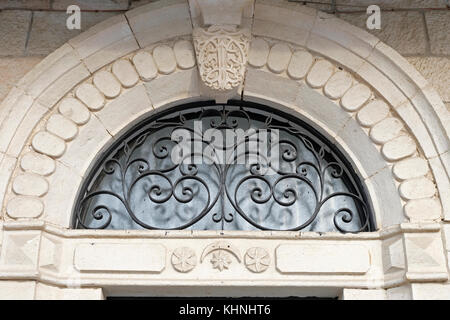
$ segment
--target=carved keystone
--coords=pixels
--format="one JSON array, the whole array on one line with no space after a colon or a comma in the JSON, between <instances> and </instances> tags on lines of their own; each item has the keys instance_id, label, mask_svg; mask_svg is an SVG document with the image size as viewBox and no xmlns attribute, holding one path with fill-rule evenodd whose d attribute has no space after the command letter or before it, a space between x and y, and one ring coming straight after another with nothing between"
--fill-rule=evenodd
<instances>
[{"instance_id":1,"label":"carved keystone","mask_svg":"<svg viewBox=\"0 0 450 320\"><path fill-rule=\"evenodd\" d=\"M249 51L251 33L246 22L243 18L250 17L253 10L253 0L215 0L211 1L199 0L190 0L190 6L194 24L193 37L200 77L204 85L202 90L203 94L214 99L219 103L225 102L238 94L244 80Z\"/></svg>"}]
</instances>

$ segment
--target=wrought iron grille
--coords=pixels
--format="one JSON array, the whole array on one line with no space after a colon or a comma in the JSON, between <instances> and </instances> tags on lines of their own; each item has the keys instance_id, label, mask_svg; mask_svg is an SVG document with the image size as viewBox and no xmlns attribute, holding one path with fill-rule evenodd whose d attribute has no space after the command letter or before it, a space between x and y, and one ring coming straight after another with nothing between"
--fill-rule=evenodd
<instances>
[{"instance_id":1,"label":"wrought iron grille","mask_svg":"<svg viewBox=\"0 0 450 320\"><path fill-rule=\"evenodd\" d=\"M93 229L148 229L243 230L336 231L353 233L373 230L374 223L370 206L359 178L341 152L313 128L291 115L265 106L241 101L233 101L226 105L216 105L212 103L198 103L179 106L152 116L125 134L100 157L81 189L74 213L74 227ZM191 143L183 147L181 141ZM250 147L258 144L257 150ZM221 136L213 133L220 132Z\"/></svg>"}]
</instances>

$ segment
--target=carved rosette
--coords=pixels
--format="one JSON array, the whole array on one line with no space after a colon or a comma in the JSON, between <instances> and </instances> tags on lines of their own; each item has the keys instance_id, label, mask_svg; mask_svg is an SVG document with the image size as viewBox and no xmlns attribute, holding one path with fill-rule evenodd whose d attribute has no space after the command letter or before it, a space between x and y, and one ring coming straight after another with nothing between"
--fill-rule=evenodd
<instances>
[{"instance_id":1,"label":"carved rosette","mask_svg":"<svg viewBox=\"0 0 450 320\"><path fill-rule=\"evenodd\" d=\"M172 255L171 261L174 268L176 270L183 273L186 273L192 270L196 265L197 264L197 260L195 252L191 248L185 247L181 247L176 249L175 249Z\"/></svg>"},{"instance_id":2,"label":"carved rosette","mask_svg":"<svg viewBox=\"0 0 450 320\"><path fill-rule=\"evenodd\" d=\"M210 26L207 30L200 28L196 28L193 33L193 37L200 75L202 80L206 86L214 90L223 91L228 91L238 87L243 83L246 67L249 49L250 37L250 31L247 29L239 29L235 27L227 26Z\"/></svg>"},{"instance_id":3,"label":"carved rosette","mask_svg":"<svg viewBox=\"0 0 450 320\"><path fill-rule=\"evenodd\" d=\"M246 253L244 258L244 262L247 268L251 271L255 273L259 273L263 272L268 269L268 268L270 264L270 256L268 252L263 248L257 247L253 247L255 248L250 248Z\"/></svg>"}]
</instances>

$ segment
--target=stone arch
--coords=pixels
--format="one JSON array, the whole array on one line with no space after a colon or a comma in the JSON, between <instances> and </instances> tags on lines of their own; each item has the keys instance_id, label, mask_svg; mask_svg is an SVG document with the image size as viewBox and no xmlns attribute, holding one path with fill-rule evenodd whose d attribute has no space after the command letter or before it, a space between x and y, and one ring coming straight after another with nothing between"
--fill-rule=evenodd
<instances>
[{"instance_id":1,"label":"stone arch","mask_svg":"<svg viewBox=\"0 0 450 320\"><path fill-rule=\"evenodd\" d=\"M251 13L252 40L247 71L241 97L293 108L319 125L352 155L354 163L368 183L372 199L381 217L382 227L405 221L402 210L404 205L407 218L413 221L428 221L441 219L441 204L445 215L449 215L449 115L435 91L401 56L369 34L335 18L302 6L271 1L256 1ZM191 41L192 26L197 23L196 13L185 1L178 0L148 5L109 19L70 41L50 55L22 79L3 102L0 131L1 171L0 190L2 195L4 219L39 219L65 228L69 226L72 204L83 176L97 153L124 128L154 109L187 101L210 98L198 75L194 50ZM351 143L356 134L364 143ZM326 112L320 104L328 106L333 113ZM368 149L374 158L364 159ZM120 111L128 115L126 119L117 115ZM440 196L436 196L435 183ZM415 188L418 182L423 188Z\"/></svg>"}]
</instances>

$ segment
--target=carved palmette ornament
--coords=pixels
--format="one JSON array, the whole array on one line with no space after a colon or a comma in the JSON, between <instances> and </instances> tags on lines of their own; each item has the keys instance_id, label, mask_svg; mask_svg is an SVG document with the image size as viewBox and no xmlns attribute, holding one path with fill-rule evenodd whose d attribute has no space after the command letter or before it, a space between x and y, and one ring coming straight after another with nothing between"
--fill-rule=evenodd
<instances>
[{"instance_id":1,"label":"carved palmette ornament","mask_svg":"<svg viewBox=\"0 0 450 320\"><path fill-rule=\"evenodd\" d=\"M249 49L250 37L250 33L248 29L238 29L235 27L212 26L205 30L201 28L196 28L193 33L193 36L200 76L205 85L215 90L224 91L230 90L241 85L244 78Z\"/></svg>"}]
</instances>

